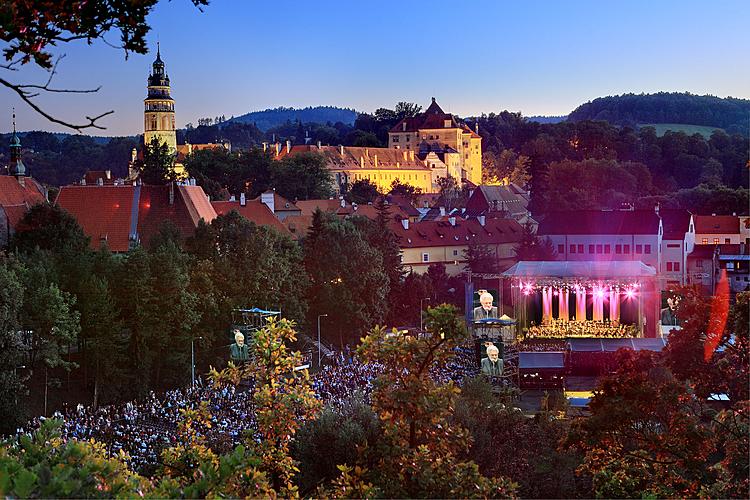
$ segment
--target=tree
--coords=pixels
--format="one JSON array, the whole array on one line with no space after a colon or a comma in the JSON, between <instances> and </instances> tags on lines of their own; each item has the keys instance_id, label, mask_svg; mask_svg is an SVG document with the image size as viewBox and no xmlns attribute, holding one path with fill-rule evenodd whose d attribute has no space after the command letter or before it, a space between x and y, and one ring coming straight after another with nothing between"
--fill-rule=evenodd
<instances>
[{"instance_id":1,"label":"tree","mask_svg":"<svg viewBox=\"0 0 750 500\"><path fill-rule=\"evenodd\" d=\"M9 45L3 51L7 63L1 67L10 71L16 70L18 66L33 62L50 73L47 83L41 85L13 83L0 77L0 83L14 92L34 110L52 122L80 131L87 128L104 129L96 121L114 112L110 111L94 117L86 117L87 123L74 124L54 117L43 109L34 100L41 92L58 93L62 92L85 93L97 92L99 88L82 90L58 89L51 86L60 57L54 63L49 47L77 40L86 40L90 43L112 30L120 31L121 47L127 56L130 51L141 54L147 53L145 37L150 28L145 19L159 0L148 0L135 4L110 0L94 2L81 1L65 2L45 2L30 9L23 1L5 2L0 10L2 39ZM198 7L209 4L207 0L190 0Z\"/></svg>"},{"instance_id":2,"label":"tree","mask_svg":"<svg viewBox=\"0 0 750 500\"><path fill-rule=\"evenodd\" d=\"M328 314L324 333L329 340L333 340L331 333L335 331L340 345L356 342L370 327L383 321L388 311L387 297L389 293L388 277L384 271L383 258L379 250L371 245L355 224L347 220L337 220L335 215L317 210L313 217L313 223L308 238L304 241L305 267L310 277L309 301L310 321L314 320L318 314Z\"/></svg>"},{"instance_id":3,"label":"tree","mask_svg":"<svg viewBox=\"0 0 750 500\"><path fill-rule=\"evenodd\" d=\"M499 155L492 153L489 154L487 159L483 163L483 180L488 183L493 184L498 184L507 181L512 182L522 187L526 185L530 178L528 173L530 160L527 156L519 155L511 149L504 149Z\"/></svg>"},{"instance_id":4,"label":"tree","mask_svg":"<svg viewBox=\"0 0 750 500\"><path fill-rule=\"evenodd\" d=\"M374 202L380 195L377 185L373 183L368 179L359 179L352 183L345 195L346 200L351 203L366 204Z\"/></svg>"},{"instance_id":5,"label":"tree","mask_svg":"<svg viewBox=\"0 0 750 500\"><path fill-rule=\"evenodd\" d=\"M402 183L398 178L393 181L391 185L389 194L396 195L400 195L406 197L410 201L412 205L416 205L417 200L418 196L422 194L421 188L415 187L413 185L406 183Z\"/></svg>"},{"instance_id":6,"label":"tree","mask_svg":"<svg viewBox=\"0 0 750 500\"><path fill-rule=\"evenodd\" d=\"M466 261L465 269L474 273L496 273L500 270L497 258L490 246L480 244L474 239L472 239L464 252L464 258Z\"/></svg>"},{"instance_id":7,"label":"tree","mask_svg":"<svg viewBox=\"0 0 750 500\"><path fill-rule=\"evenodd\" d=\"M176 176L174 168L174 162L175 158L173 152L170 152L169 147L166 142L162 143L157 136L154 136L149 144L145 146L143 154L143 160L139 160L136 167L143 182L147 184L158 185L162 185L167 182L172 182L176 180Z\"/></svg>"},{"instance_id":8,"label":"tree","mask_svg":"<svg viewBox=\"0 0 750 500\"><path fill-rule=\"evenodd\" d=\"M21 281L12 264L3 258L0 263L0 435L11 434L23 420L24 413L18 405L18 397L25 394L26 390L17 368L22 365L25 351L20 331L22 307L24 294Z\"/></svg>"},{"instance_id":9,"label":"tree","mask_svg":"<svg viewBox=\"0 0 750 500\"><path fill-rule=\"evenodd\" d=\"M331 174L326 165L326 161L323 155L311 152L297 154L283 158L275 167L273 183L280 195L292 200L327 199L333 194Z\"/></svg>"},{"instance_id":10,"label":"tree","mask_svg":"<svg viewBox=\"0 0 750 500\"><path fill-rule=\"evenodd\" d=\"M555 260L556 253L549 239L542 239L536 235L529 221L523 227L523 232L522 237L514 249L516 259L520 261L544 261Z\"/></svg>"},{"instance_id":11,"label":"tree","mask_svg":"<svg viewBox=\"0 0 750 500\"><path fill-rule=\"evenodd\" d=\"M89 238L83 231L74 218L58 206L44 203L33 206L25 215L17 227L16 232L11 242L11 248L16 249L23 253L31 252L36 248L43 250L52 250L57 253L68 251L75 253L85 252L89 245Z\"/></svg>"},{"instance_id":12,"label":"tree","mask_svg":"<svg viewBox=\"0 0 750 500\"><path fill-rule=\"evenodd\" d=\"M217 386L229 383L237 384L242 378L253 378L255 387L253 396L260 440L256 441L253 437L246 439L246 444L261 460L260 469L266 473L274 490L280 495L286 497L297 495L297 488L293 481L297 468L291 454L291 445L302 421L312 418L319 408L319 401L315 398L307 369L297 370L303 363L302 356L298 351L291 351L289 347L296 339L293 322L282 319L278 321L270 319L264 327L255 331L250 345L252 361L243 367L230 366L221 372L212 371L213 383Z\"/></svg>"},{"instance_id":13,"label":"tree","mask_svg":"<svg viewBox=\"0 0 750 500\"><path fill-rule=\"evenodd\" d=\"M431 367L446 364L453 356L453 348L466 340L466 331L457 310L452 306L445 305L429 309L426 314L428 335L419 338L408 336L396 330L389 332L382 328L375 328L362 341L358 354L366 361L378 363L382 368L372 395L372 405L381 422L382 431L377 448L365 448L363 480L369 481L387 497L432 497L439 498L512 496L516 487L507 480L486 478L480 474L475 463L462 459L470 446L467 431L450 419L456 396L460 392L452 382L440 386L429 376Z\"/></svg>"}]
</instances>

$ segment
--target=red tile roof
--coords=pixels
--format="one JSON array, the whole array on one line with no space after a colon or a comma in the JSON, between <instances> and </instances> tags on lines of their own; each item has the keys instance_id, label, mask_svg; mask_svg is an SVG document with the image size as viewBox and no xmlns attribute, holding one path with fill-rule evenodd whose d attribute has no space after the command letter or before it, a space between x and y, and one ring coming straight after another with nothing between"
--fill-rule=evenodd
<instances>
[{"instance_id":1,"label":"red tile roof","mask_svg":"<svg viewBox=\"0 0 750 500\"><path fill-rule=\"evenodd\" d=\"M516 221L512 219L488 219L484 227L476 219L463 220L457 217L455 227L447 221L426 221L410 224L408 229L405 229L400 221L394 221L391 225L392 230L399 238L401 248L414 248L438 246L466 246L472 241L487 245L507 243L515 243L521 240L523 232L522 226Z\"/></svg>"},{"instance_id":2,"label":"red tile roof","mask_svg":"<svg viewBox=\"0 0 750 500\"><path fill-rule=\"evenodd\" d=\"M29 209L26 205L6 205L1 207L5 211L8 223L11 228L15 229L26 214Z\"/></svg>"},{"instance_id":3,"label":"red tile roof","mask_svg":"<svg viewBox=\"0 0 750 500\"><path fill-rule=\"evenodd\" d=\"M292 237L294 236L287 228L270 210L265 204L256 199L247 201L243 207L239 201L215 201L210 203L218 215L225 215L233 210L237 211L241 215L257 225L270 227L285 235Z\"/></svg>"},{"instance_id":4,"label":"red tile roof","mask_svg":"<svg viewBox=\"0 0 750 500\"><path fill-rule=\"evenodd\" d=\"M288 155L293 155L306 152L315 152L323 155L325 159L327 168L334 171L360 169L362 166L367 169L398 170L415 170L428 172L432 170L417 156L413 150L402 150L390 148L336 146L299 145L292 147L289 153L283 147L276 159L280 159Z\"/></svg>"},{"instance_id":5,"label":"red tile roof","mask_svg":"<svg viewBox=\"0 0 750 500\"><path fill-rule=\"evenodd\" d=\"M320 199L316 200L301 200L296 203L297 207L301 210L301 216L312 216L316 210L335 212L341 207L341 201L336 199Z\"/></svg>"},{"instance_id":6,"label":"red tile roof","mask_svg":"<svg viewBox=\"0 0 750 500\"><path fill-rule=\"evenodd\" d=\"M740 228L739 217L735 216L712 216L696 215L694 218L696 234L732 234L739 233Z\"/></svg>"},{"instance_id":7,"label":"red tile roof","mask_svg":"<svg viewBox=\"0 0 750 500\"><path fill-rule=\"evenodd\" d=\"M286 217L283 223L291 233L295 239L304 238L307 234L309 229L312 225L313 215L294 215Z\"/></svg>"},{"instance_id":8,"label":"red tile roof","mask_svg":"<svg viewBox=\"0 0 750 500\"><path fill-rule=\"evenodd\" d=\"M552 211L547 213L545 217L540 223L538 230L539 235L553 235L576 234L584 235L625 234L630 235L634 234L657 235L660 221L658 215L652 210L613 210L609 211L601 210L577 210L573 211Z\"/></svg>"},{"instance_id":9,"label":"red tile roof","mask_svg":"<svg viewBox=\"0 0 750 500\"><path fill-rule=\"evenodd\" d=\"M170 204L170 185L159 186L141 185L138 209L138 233L141 244L148 244L152 237L157 234L165 221L169 220L178 228L183 238L193 235L196 225L177 187L174 188L174 203Z\"/></svg>"},{"instance_id":10,"label":"red tile roof","mask_svg":"<svg viewBox=\"0 0 750 500\"><path fill-rule=\"evenodd\" d=\"M285 198L273 191L274 197L274 208L276 212L281 211L296 211L300 210L295 203ZM262 195L261 195L253 199L253 201L262 201Z\"/></svg>"},{"instance_id":11,"label":"red tile roof","mask_svg":"<svg viewBox=\"0 0 750 500\"><path fill-rule=\"evenodd\" d=\"M683 240L686 234L689 230L691 215L686 209L661 209L658 215L662 218L663 234L663 239L672 240Z\"/></svg>"},{"instance_id":12,"label":"red tile roof","mask_svg":"<svg viewBox=\"0 0 750 500\"><path fill-rule=\"evenodd\" d=\"M131 185L115 186L79 186L73 185L62 187L57 197L56 204L75 217L82 229L91 239L90 244L92 248L99 249L102 240L106 240L108 248L114 252L126 252L129 247L131 228L133 201L135 188Z\"/></svg>"},{"instance_id":13,"label":"red tile roof","mask_svg":"<svg viewBox=\"0 0 750 500\"><path fill-rule=\"evenodd\" d=\"M208 225L215 219L217 215L208 198L201 187L197 186L184 186L180 185L178 188L190 215L193 223L196 227L202 218Z\"/></svg>"},{"instance_id":14,"label":"red tile roof","mask_svg":"<svg viewBox=\"0 0 750 500\"><path fill-rule=\"evenodd\" d=\"M28 177L24 177L24 185L21 185L15 176L0 175L0 206L13 205L20 205L24 204L30 207L34 205L45 201L44 190L39 183L32 178Z\"/></svg>"}]
</instances>

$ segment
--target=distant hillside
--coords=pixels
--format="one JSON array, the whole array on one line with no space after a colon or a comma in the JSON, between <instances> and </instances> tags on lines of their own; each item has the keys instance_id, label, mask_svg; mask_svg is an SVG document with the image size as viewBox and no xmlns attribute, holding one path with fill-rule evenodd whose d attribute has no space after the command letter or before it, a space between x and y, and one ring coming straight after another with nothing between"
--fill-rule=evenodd
<instances>
[{"instance_id":1,"label":"distant hillside","mask_svg":"<svg viewBox=\"0 0 750 500\"><path fill-rule=\"evenodd\" d=\"M655 94L626 94L619 96L609 96L595 99L576 108L568 117L569 121L596 120L603 120L616 125L626 125L633 126L646 123L657 124L686 124L720 128L730 134L739 133L746 136L750 128L750 100L729 97L721 98L709 95L701 96L685 93L671 93L662 92Z\"/></svg>"},{"instance_id":2,"label":"distant hillside","mask_svg":"<svg viewBox=\"0 0 750 500\"><path fill-rule=\"evenodd\" d=\"M545 124L550 124L559 123L565 121L568 117L563 115L561 116L530 116L525 118L529 121Z\"/></svg>"},{"instance_id":3,"label":"distant hillside","mask_svg":"<svg viewBox=\"0 0 750 500\"><path fill-rule=\"evenodd\" d=\"M298 120L304 123L317 123L324 124L328 122L334 123L341 122L348 125L352 125L356 119L358 114L355 110L347 108L341 108L333 106L317 106L300 109L281 107L248 113L228 120L230 122L251 123L255 123L258 128L264 132L269 129L283 124L289 121L294 122Z\"/></svg>"},{"instance_id":4,"label":"distant hillside","mask_svg":"<svg viewBox=\"0 0 750 500\"><path fill-rule=\"evenodd\" d=\"M692 135L696 133L701 134L704 138L709 139L715 130L723 130L723 129L716 127L685 124L663 123L652 123L650 124L638 124L639 128L646 127L653 127L658 137L663 136L667 131L678 132L683 132L687 135Z\"/></svg>"}]
</instances>

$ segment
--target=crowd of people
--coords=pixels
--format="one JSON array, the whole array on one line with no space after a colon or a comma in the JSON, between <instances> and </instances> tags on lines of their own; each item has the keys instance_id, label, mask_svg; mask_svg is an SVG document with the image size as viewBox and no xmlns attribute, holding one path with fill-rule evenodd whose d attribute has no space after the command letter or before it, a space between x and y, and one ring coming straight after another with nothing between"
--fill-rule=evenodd
<instances>
[{"instance_id":1,"label":"crowd of people","mask_svg":"<svg viewBox=\"0 0 750 500\"><path fill-rule=\"evenodd\" d=\"M538 338L594 337L603 338L627 338L636 337L638 331L636 325L628 325L611 321L607 319L600 321L587 321L583 322L575 321L567 321L559 319L553 319L552 321L542 324L532 324L525 333L525 338L529 339Z\"/></svg>"},{"instance_id":2,"label":"crowd of people","mask_svg":"<svg viewBox=\"0 0 750 500\"><path fill-rule=\"evenodd\" d=\"M63 420L62 437L66 440L85 440L93 438L106 444L112 453L123 451L127 453L131 467L138 471L149 472L159 463L162 450L180 443L177 423L181 420L180 410L197 407L203 401L207 402L211 416L211 428L205 430L205 437L214 449L227 450L239 443L242 437L256 429L252 389L232 386L217 389L199 379L193 388L171 390L161 394L151 392L145 400L96 408L80 405L57 412L53 415ZM336 354L312 376L312 386L321 402L339 405L357 390L369 398L376 378L383 369L378 363L362 363L348 350ZM434 368L430 373L437 382L444 383L449 381L460 382L466 377L476 375L477 369L473 351L469 346L456 349L456 356L444 366ZM45 417L39 417L29 422L28 429L19 429L19 435L37 428Z\"/></svg>"}]
</instances>

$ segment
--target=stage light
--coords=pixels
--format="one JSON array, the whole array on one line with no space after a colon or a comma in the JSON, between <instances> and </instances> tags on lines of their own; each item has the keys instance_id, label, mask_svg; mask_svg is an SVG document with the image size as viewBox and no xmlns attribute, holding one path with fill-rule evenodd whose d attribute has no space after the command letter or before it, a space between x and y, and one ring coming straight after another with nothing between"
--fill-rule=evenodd
<instances>
[{"instance_id":1,"label":"stage light","mask_svg":"<svg viewBox=\"0 0 750 500\"><path fill-rule=\"evenodd\" d=\"M626 298L629 299L633 299L635 296L635 292L633 289L629 288L628 288L625 293Z\"/></svg>"},{"instance_id":2,"label":"stage light","mask_svg":"<svg viewBox=\"0 0 750 500\"><path fill-rule=\"evenodd\" d=\"M524 289L523 292L523 294L527 296L531 293L529 289Z\"/></svg>"},{"instance_id":3,"label":"stage light","mask_svg":"<svg viewBox=\"0 0 750 500\"><path fill-rule=\"evenodd\" d=\"M597 289L595 293L598 298L603 298L604 296L604 291L601 289Z\"/></svg>"}]
</instances>

